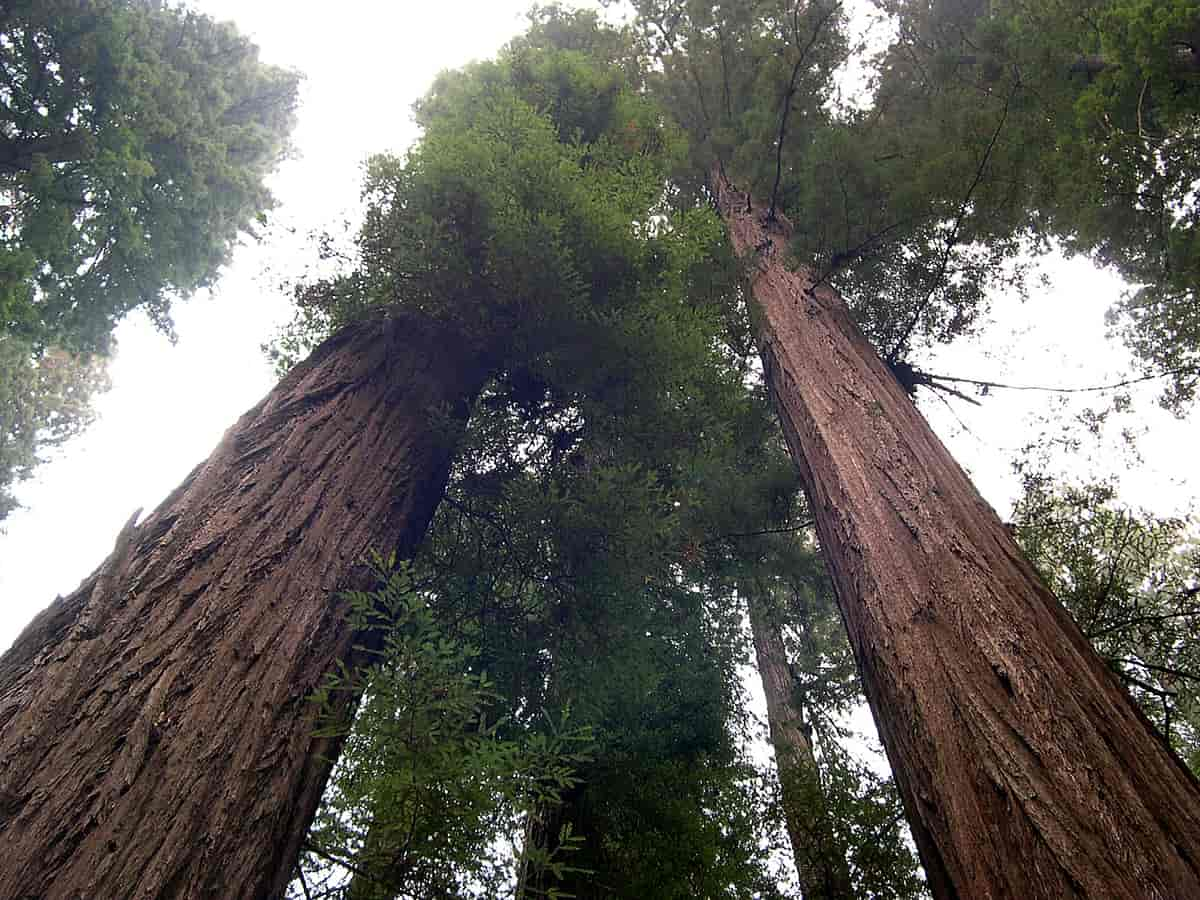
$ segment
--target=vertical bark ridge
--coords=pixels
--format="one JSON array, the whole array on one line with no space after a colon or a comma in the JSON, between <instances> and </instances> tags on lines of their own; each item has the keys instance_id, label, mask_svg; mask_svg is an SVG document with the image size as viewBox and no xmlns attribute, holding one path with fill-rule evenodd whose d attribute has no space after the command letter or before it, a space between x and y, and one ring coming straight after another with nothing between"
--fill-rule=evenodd
<instances>
[{"instance_id":1,"label":"vertical bark ridge","mask_svg":"<svg viewBox=\"0 0 1200 900\"><path fill-rule=\"evenodd\" d=\"M931 430L853 322L841 298L803 267L793 270L784 263L791 226L783 216L771 221L719 171L714 172L720 207L737 253L750 264L762 360L791 452L803 478L872 711L899 785L931 887L938 898L1112 898L1173 900L1200 896L1200 785L1151 727L1023 557L1002 524Z\"/></svg>"},{"instance_id":2,"label":"vertical bark ridge","mask_svg":"<svg viewBox=\"0 0 1200 900\"><path fill-rule=\"evenodd\" d=\"M212 455L142 524L126 528L111 559L73 593L38 616L0 661L0 897L267 897L282 894L338 747L313 738L317 711L307 697L336 660L350 660L354 645L336 592L363 580L362 559L371 549L411 556L444 489L456 437L485 378L485 365L445 329L407 316L354 324L328 340L228 431Z\"/></svg>"}]
</instances>

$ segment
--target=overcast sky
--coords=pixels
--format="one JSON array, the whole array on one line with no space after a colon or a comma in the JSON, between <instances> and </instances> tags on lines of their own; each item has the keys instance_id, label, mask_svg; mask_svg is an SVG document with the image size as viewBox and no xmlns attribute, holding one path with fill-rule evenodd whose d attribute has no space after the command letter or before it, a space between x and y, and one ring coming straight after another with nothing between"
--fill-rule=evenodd
<instances>
[{"instance_id":1,"label":"overcast sky","mask_svg":"<svg viewBox=\"0 0 1200 900\"><path fill-rule=\"evenodd\" d=\"M272 184L281 203L271 244L241 246L216 289L176 307L178 345L172 346L136 315L118 329L119 354L111 366L113 389L98 402L99 421L17 491L24 508L9 516L0 545L0 648L7 646L32 615L60 593L68 592L104 559L120 526L138 506L148 513L215 446L224 430L269 390L275 380L259 347L289 315L286 298L276 286L281 276L294 274L311 256L303 235L354 216L361 160L374 151L404 149L415 136L409 109L438 71L491 55L524 25L525 0L382 3L351 0L328 4L266 0L209 0L194 5L216 17L232 19L261 45L263 59L306 73L295 143L300 156L286 164ZM1024 305L998 298L994 325L977 340L963 340L926 364L934 372L1023 383L1078 385L1101 383L1128 371L1127 354L1104 336L1103 314L1119 294L1122 285L1082 261L1047 266L1056 284ZM1006 514L1016 484L1008 469L1015 451L1046 426L1038 420L1052 409L1044 394L995 392L980 409L952 399L953 413L935 401L922 402L936 428L1002 515ZM1136 465L1110 451L1091 461L1056 460L1062 469L1120 472L1129 499L1172 514L1190 510L1198 484L1187 480L1190 449L1200 445L1196 423L1174 421L1145 403L1124 424L1147 432L1140 443L1144 460ZM1070 417L1071 409L1052 411L1051 429Z\"/></svg>"}]
</instances>

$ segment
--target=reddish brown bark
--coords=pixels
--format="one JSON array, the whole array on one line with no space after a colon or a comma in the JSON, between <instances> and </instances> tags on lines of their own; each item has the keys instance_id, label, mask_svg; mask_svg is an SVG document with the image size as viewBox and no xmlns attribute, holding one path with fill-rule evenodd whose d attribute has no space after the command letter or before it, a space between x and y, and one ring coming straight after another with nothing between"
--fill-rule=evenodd
<instances>
[{"instance_id":1,"label":"reddish brown bark","mask_svg":"<svg viewBox=\"0 0 1200 900\"><path fill-rule=\"evenodd\" d=\"M754 267L752 280L763 364L793 457L801 473L872 711L895 774L931 888L939 899L1200 898L1200 785L1157 735L1023 557L1000 521L953 460L852 321L841 298L805 269L784 265L790 226L782 217L773 222L715 171L721 209L737 253Z\"/></svg>"},{"instance_id":2,"label":"reddish brown bark","mask_svg":"<svg viewBox=\"0 0 1200 900\"><path fill-rule=\"evenodd\" d=\"M805 900L853 900L854 895L844 850L839 844L829 813L809 732L804 720L804 712L792 674L779 624L756 587L750 594L748 606L757 664L767 704L768 723L779 775L785 824L793 851L799 883Z\"/></svg>"},{"instance_id":3,"label":"reddish brown bark","mask_svg":"<svg viewBox=\"0 0 1200 900\"><path fill-rule=\"evenodd\" d=\"M307 697L335 661L351 658L352 641L336 591L364 579L361 562L370 549L410 554L421 538L445 485L454 439L483 380L483 367L442 331L411 319L359 323L326 342L229 431L211 456L142 524L125 528L112 556L70 596L58 600L30 625L0 663L0 898L276 897L282 894L338 747L313 738L316 710Z\"/></svg>"}]
</instances>

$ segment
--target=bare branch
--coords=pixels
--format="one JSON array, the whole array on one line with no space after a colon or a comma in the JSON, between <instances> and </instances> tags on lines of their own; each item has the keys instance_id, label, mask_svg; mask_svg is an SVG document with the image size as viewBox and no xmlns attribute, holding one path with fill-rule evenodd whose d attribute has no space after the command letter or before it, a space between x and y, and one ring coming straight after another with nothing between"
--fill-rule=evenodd
<instances>
[{"instance_id":1,"label":"bare branch","mask_svg":"<svg viewBox=\"0 0 1200 900\"><path fill-rule=\"evenodd\" d=\"M926 373L921 373L928 378L947 382L976 385L986 388L996 388L1009 390L1034 391L1057 393L1082 393L1112 390L1152 380L1181 375L1200 374L1200 370L1193 367L1185 367L1128 379L1110 384L1081 387L1059 387L1035 385L1020 385Z\"/></svg>"}]
</instances>

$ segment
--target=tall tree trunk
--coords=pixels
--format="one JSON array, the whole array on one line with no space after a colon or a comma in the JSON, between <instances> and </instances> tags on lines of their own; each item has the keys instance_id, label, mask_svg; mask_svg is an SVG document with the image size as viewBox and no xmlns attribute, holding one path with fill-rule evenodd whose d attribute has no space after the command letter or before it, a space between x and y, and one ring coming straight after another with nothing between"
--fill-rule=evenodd
<instances>
[{"instance_id":1,"label":"tall tree trunk","mask_svg":"<svg viewBox=\"0 0 1200 900\"><path fill-rule=\"evenodd\" d=\"M363 555L374 549L409 555L422 537L446 482L454 442L485 376L483 364L443 329L406 317L354 324L326 342L229 430L217 448L142 525L128 524L109 559L74 592L38 616L0 661L0 898L277 897L283 893L338 746L312 737L318 711L307 698L336 661L352 661L354 641L336 591L364 583Z\"/></svg>"},{"instance_id":2,"label":"tall tree trunk","mask_svg":"<svg viewBox=\"0 0 1200 900\"><path fill-rule=\"evenodd\" d=\"M803 267L793 271L784 263L791 226L782 216L769 222L748 195L736 191L718 167L712 177L735 251L752 266L752 287L763 366L790 449L802 476L870 705L895 774L931 888L937 898L1105 898L1200 898L1200 785L1152 728L1028 564L1002 524L924 421L904 391L854 324L841 298Z\"/></svg>"},{"instance_id":3,"label":"tall tree trunk","mask_svg":"<svg viewBox=\"0 0 1200 900\"><path fill-rule=\"evenodd\" d=\"M763 596L763 589L756 585L748 594L749 615L758 668L766 699L768 722L780 780L785 823L792 847L800 886L805 900L855 900L844 849L837 839L823 792L809 730L805 723L803 707L797 696L797 687L790 668L778 620L768 607L769 599Z\"/></svg>"}]
</instances>

